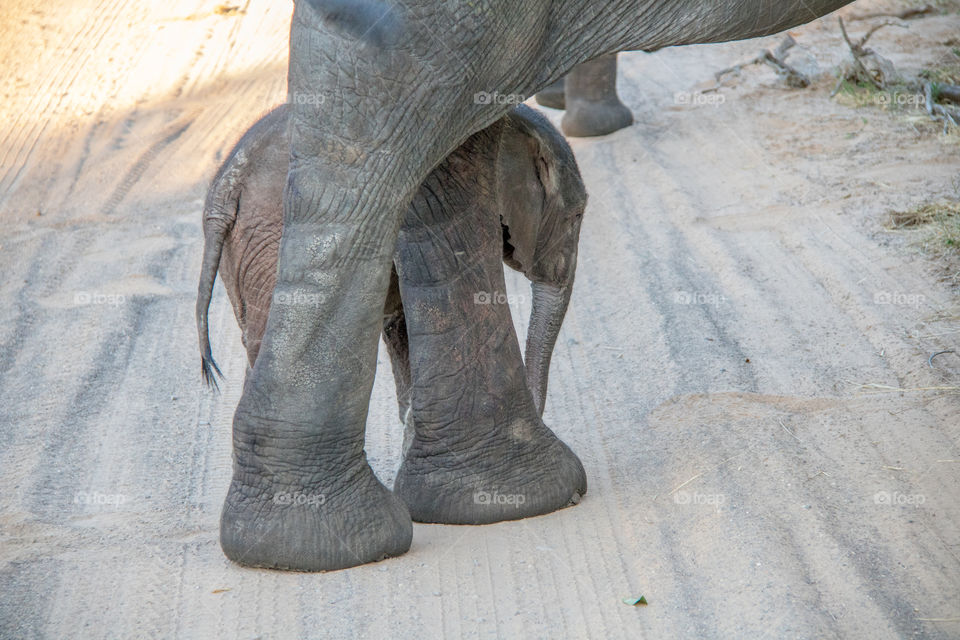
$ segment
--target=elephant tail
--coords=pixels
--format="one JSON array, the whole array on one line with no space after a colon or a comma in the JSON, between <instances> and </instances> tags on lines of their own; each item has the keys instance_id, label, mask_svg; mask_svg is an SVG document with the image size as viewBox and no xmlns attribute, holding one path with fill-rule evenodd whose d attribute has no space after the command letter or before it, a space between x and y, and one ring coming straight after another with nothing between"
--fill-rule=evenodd
<instances>
[{"instance_id":1,"label":"elephant tail","mask_svg":"<svg viewBox=\"0 0 960 640\"><path fill-rule=\"evenodd\" d=\"M201 356L202 378L207 386L219 391L218 378L223 379L223 374L213 358L209 336L208 311L226 237L235 224L238 211L241 179L247 163L247 156L242 150L242 140L214 178L206 199L203 214L204 246L196 307L196 318Z\"/></svg>"},{"instance_id":2,"label":"elephant tail","mask_svg":"<svg viewBox=\"0 0 960 640\"><path fill-rule=\"evenodd\" d=\"M324 20L343 32L378 48L386 48L392 46L398 41L403 30L402 20L390 4L377 0L305 0L308 5Z\"/></svg>"},{"instance_id":3,"label":"elephant tail","mask_svg":"<svg viewBox=\"0 0 960 640\"><path fill-rule=\"evenodd\" d=\"M205 242L196 310L196 317L201 355L202 377L204 382L207 386L219 391L219 386L217 378L223 378L223 374L213 358L210 344L208 322L208 310L217 273L222 249L223 234L218 237L208 235Z\"/></svg>"}]
</instances>

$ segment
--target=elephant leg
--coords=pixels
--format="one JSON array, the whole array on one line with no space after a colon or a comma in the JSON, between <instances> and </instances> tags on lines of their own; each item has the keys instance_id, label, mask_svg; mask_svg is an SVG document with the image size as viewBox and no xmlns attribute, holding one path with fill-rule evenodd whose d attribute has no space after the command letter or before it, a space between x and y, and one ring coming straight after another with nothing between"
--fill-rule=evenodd
<instances>
[{"instance_id":1,"label":"elephant leg","mask_svg":"<svg viewBox=\"0 0 960 640\"><path fill-rule=\"evenodd\" d=\"M573 137L589 137L605 135L634 124L632 113L620 100L616 92L617 60L616 54L602 56L577 66L565 79L565 94L566 112L563 117L561 125L565 135Z\"/></svg>"},{"instance_id":2,"label":"elephant leg","mask_svg":"<svg viewBox=\"0 0 960 640\"><path fill-rule=\"evenodd\" d=\"M367 462L364 447L365 421L376 368L376 357L395 243L401 216L421 179L418 170L386 150L403 148L408 127L387 127L367 117L346 118L329 115L358 111L362 95L364 108L377 109L376 99L394 105L399 97L385 93L373 97L354 85L375 74L363 49L343 43L338 61L327 60L318 52L333 51L342 44L307 3L296 2L291 35L289 86L290 95L326 95L328 100L302 100L292 105L290 164L284 198L284 217L275 290L260 350L245 382L233 423L233 476L221 516L221 546L230 560L249 566L311 571L345 568L404 553L411 543L412 527L407 506L377 479Z\"/></svg>"},{"instance_id":3,"label":"elephant leg","mask_svg":"<svg viewBox=\"0 0 960 640\"><path fill-rule=\"evenodd\" d=\"M221 516L221 544L228 558L248 566L311 571L344 568L404 553L409 547L413 531L405 505L377 479L368 465L364 449L365 419L376 366L376 353L395 231L393 224L373 236L361 233L359 222L340 215L326 215L320 224L298 222L302 198L292 197L288 203L292 210L283 230L276 290L260 352L246 380L233 425L234 474ZM292 168L290 193L323 201L324 194L310 188L329 179Z\"/></svg>"},{"instance_id":4,"label":"elephant leg","mask_svg":"<svg viewBox=\"0 0 960 640\"><path fill-rule=\"evenodd\" d=\"M541 422L526 381L520 349L504 294L505 288L502 263L502 230L498 217L485 207L456 205L457 178L445 181L446 172L438 169L424 183L437 199L429 204L415 199L399 236L396 258L409 335L414 434L399 471L394 490L405 500L415 521L461 524L480 524L539 515L577 503L586 490L586 477L579 459Z\"/></svg>"},{"instance_id":5,"label":"elephant leg","mask_svg":"<svg viewBox=\"0 0 960 640\"><path fill-rule=\"evenodd\" d=\"M565 109L565 82L564 77L549 85L535 95L535 99L538 104L545 107L562 110Z\"/></svg>"}]
</instances>

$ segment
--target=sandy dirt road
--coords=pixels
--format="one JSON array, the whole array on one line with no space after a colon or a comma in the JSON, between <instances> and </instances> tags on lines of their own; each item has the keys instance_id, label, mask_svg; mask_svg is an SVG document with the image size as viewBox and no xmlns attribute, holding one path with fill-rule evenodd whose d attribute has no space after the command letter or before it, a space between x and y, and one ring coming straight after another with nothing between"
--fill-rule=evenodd
<instances>
[{"instance_id":1,"label":"sandy dirt road","mask_svg":"<svg viewBox=\"0 0 960 640\"><path fill-rule=\"evenodd\" d=\"M230 425L246 365L231 310L219 284L212 308L213 344L227 378L222 397L201 389L193 312L201 248L201 201L216 165L244 129L284 96L290 3L244 0L227 12L208 0L62 0L42 4L4 0L0 18L0 439L0 638L831 638L960 638L960 357L948 353L928 365L929 353L958 348L960 317L955 295L929 260L881 225L885 211L958 194L958 145L918 118L844 106L829 99L829 78L802 92L779 89L771 70L752 67L708 104L690 96L720 69L775 45L779 39L622 55L621 92L639 124L604 139L572 141L591 197L585 219L577 287L554 362L545 421L583 458L591 488L581 505L550 516L483 527L415 526L412 550L402 558L331 574L305 575L243 569L229 563L218 547L218 516L230 475ZM401 436L388 364L383 354L369 414L367 449L376 473L389 485L398 466ZM909 31L885 30L870 42L902 65L917 65L960 31L955 13L914 20ZM828 71L846 55L832 18L795 31L799 59ZM528 305L522 280L510 276L518 327L523 332ZM629 607L621 599L644 594L649 606ZM883 6L861 1L847 13Z\"/></svg>"}]
</instances>

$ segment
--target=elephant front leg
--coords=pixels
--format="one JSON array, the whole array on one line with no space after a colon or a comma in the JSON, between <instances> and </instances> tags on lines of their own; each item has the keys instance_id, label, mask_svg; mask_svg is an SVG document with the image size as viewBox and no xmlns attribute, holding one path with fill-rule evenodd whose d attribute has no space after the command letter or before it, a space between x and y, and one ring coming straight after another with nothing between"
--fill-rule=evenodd
<instances>
[{"instance_id":1,"label":"elephant front leg","mask_svg":"<svg viewBox=\"0 0 960 640\"><path fill-rule=\"evenodd\" d=\"M365 419L376 365L376 353L395 231L394 224L363 234L362 225L346 216L327 215L318 223L297 222L305 198L325 204L325 194L310 187L325 183L312 173L292 171L288 205L293 208L283 231L277 284L264 338L257 359L247 378L233 423L234 474L221 516L221 544L227 556L242 565L308 571L344 568L400 554L408 550L413 534L409 514L402 502L378 481L367 462L364 450Z\"/></svg>"},{"instance_id":2,"label":"elephant front leg","mask_svg":"<svg viewBox=\"0 0 960 640\"><path fill-rule=\"evenodd\" d=\"M364 450L365 421L376 368L376 356L400 216L418 183L417 170L428 171L430 159L405 158L383 150L403 147L404 126L384 127L367 117L349 118L341 114L377 109L379 95L348 84L350 78L360 82L371 74L356 69L362 62L326 59L321 52L337 50L308 4L297 2L291 35L290 94L295 96L327 94L327 100L297 100L291 107L289 173L284 194L284 221L274 295L258 356L246 380L233 424L234 472L221 517L221 546L229 558L243 565L306 571L340 569L404 553L412 541L412 523L404 502L379 482L368 464ZM347 60L350 48L338 56Z\"/></svg>"},{"instance_id":3,"label":"elephant front leg","mask_svg":"<svg viewBox=\"0 0 960 640\"><path fill-rule=\"evenodd\" d=\"M586 490L586 477L579 459L541 421L526 383L521 353L506 300L502 264L502 232L496 215L481 209L456 215L444 205L412 208L401 233L396 256L409 339L414 434L397 476L395 491L405 500L415 521L463 524L483 524L547 513L577 503ZM433 184L430 192L442 194L444 184Z\"/></svg>"}]
</instances>

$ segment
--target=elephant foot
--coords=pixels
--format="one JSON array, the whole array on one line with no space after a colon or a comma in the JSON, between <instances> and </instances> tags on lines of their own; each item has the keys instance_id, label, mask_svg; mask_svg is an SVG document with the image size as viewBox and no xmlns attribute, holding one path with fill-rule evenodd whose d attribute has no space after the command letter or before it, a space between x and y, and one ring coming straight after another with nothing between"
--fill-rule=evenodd
<instances>
[{"instance_id":1,"label":"elephant foot","mask_svg":"<svg viewBox=\"0 0 960 640\"><path fill-rule=\"evenodd\" d=\"M564 134L570 137L595 137L609 134L632 125L634 121L631 111L614 96L614 99L596 102L583 100L570 101L568 108L562 119L561 127Z\"/></svg>"},{"instance_id":2,"label":"elephant foot","mask_svg":"<svg viewBox=\"0 0 960 640\"><path fill-rule=\"evenodd\" d=\"M562 110L565 109L565 83L563 78L561 78L535 95L535 99L538 104L545 107Z\"/></svg>"},{"instance_id":3,"label":"elephant foot","mask_svg":"<svg viewBox=\"0 0 960 640\"><path fill-rule=\"evenodd\" d=\"M296 461L286 464L264 459L253 461L247 458L242 467L259 467L260 471L236 471L221 514L221 546L228 558L244 566L299 571L323 571L341 569L400 555L409 549L412 536L412 525L407 507L376 478L365 459L340 469L335 473L312 471L313 475L295 479L291 475L301 468Z\"/></svg>"},{"instance_id":4,"label":"elephant foot","mask_svg":"<svg viewBox=\"0 0 960 640\"><path fill-rule=\"evenodd\" d=\"M253 487L234 479L226 499L221 519L221 546L227 557L244 566L299 571L323 571L347 568L403 554L409 549L412 536L412 525L406 506L368 471L355 473L351 485L333 489L324 482L302 487L260 485Z\"/></svg>"},{"instance_id":5,"label":"elephant foot","mask_svg":"<svg viewBox=\"0 0 960 640\"><path fill-rule=\"evenodd\" d=\"M578 457L539 420L518 419L484 437L471 429L463 431L468 438L456 441L439 436L426 442L415 436L398 473L394 490L406 503L414 520L419 522L454 524L485 524L546 514L578 503L587 490L585 471Z\"/></svg>"}]
</instances>

